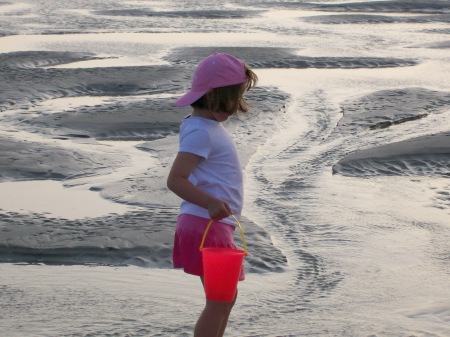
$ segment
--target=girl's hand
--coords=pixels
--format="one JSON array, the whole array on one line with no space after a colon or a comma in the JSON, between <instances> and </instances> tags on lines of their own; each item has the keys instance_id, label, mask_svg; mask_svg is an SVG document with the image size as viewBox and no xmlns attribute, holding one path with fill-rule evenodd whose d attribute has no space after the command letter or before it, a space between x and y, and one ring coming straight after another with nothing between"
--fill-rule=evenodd
<instances>
[{"instance_id":1,"label":"girl's hand","mask_svg":"<svg viewBox=\"0 0 450 337\"><path fill-rule=\"evenodd\" d=\"M211 219L216 221L220 220L229 216L232 212L228 204L220 199L212 198L211 199L208 203L208 207L207 207L209 215Z\"/></svg>"}]
</instances>

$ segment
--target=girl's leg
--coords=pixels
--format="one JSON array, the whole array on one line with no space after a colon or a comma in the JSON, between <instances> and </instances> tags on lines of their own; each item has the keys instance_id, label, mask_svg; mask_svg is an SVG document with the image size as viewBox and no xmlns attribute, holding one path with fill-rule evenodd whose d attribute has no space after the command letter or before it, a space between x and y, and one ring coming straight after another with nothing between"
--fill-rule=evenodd
<instances>
[{"instance_id":1,"label":"girl's leg","mask_svg":"<svg viewBox=\"0 0 450 337\"><path fill-rule=\"evenodd\" d=\"M226 321L228 317L230 310L230 303L223 302L219 302L211 301L207 300L205 307L196 324L194 332L194 337L222 337L224 330L226 326Z\"/></svg>"},{"instance_id":2,"label":"girl's leg","mask_svg":"<svg viewBox=\"0 0 450 337\"><path fill-rule=\"evenodd\" d=\"M206 305L196 324L194 332L194 337L222 337L224 333L228 320L231 310L236 300L236 296L233 302L219 302L206 300ZM201 278L202 282L203 284L203 278Z\"/></svg>"},{"instance_id":3,"label":"girl's leg","mask_svg":"<svg viewBox=\"0 0 450 337\"><path fill-rule=\"evenodd\" d=\"M221 329L219 333L218 337L222 337L223 336L228 322L229 316L234 305L236 301L237 297L237 292L239 291L236 291L236 294L234 299L233 302L229 303L228 304L228 312L222 323Z\"/></svg>"}]
</instances>

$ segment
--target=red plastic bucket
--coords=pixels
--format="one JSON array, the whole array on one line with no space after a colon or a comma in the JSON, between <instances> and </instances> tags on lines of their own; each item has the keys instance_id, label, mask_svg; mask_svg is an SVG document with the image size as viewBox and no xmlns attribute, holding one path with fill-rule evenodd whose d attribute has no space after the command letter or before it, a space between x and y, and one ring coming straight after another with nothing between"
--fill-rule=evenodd
<instances>
[{"instance_id":1,"label":"red plastic bucket","mask_svg":"<svg viewBox=\"0 0 450 337\"><path fill-rule=\"evenodd\" d=\"M204 285L206 297L208 300L225 302L232 302L235 296L239 277L242 267L243 259L245 252L240 250L225 248L203 248L202 253L204 276Z\"/></svg>"},{"instance_id":2,"label":"red plastic bucket","mask_svg":"<svg viewBox=\"0 0 450 337\"><path fill-rule=\"evenodd\" d=\"M204 241L207 233L213 221L211 220L206 229L200 247L202 254L204 278L204 288L207 300L226 302L232 302L235 297L239 278L242 267L244 256L248 255L246 247L245 239L242 227L237 219L233 216L237 223L240 229L244 247L244 250L241 250L229 248L223 248L209 247L203 248Z\"/></svg>"}]
</instances>

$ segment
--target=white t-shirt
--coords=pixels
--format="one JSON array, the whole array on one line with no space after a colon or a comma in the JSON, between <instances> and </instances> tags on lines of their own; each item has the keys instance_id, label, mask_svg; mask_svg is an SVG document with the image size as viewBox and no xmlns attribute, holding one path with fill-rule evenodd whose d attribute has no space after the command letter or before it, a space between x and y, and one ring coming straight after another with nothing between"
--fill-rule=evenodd
<instances>
[{"instance_id":1,"label":"white t-shirt","mask_svg":"<svg viewBox=\"0 0 450 337\"><path fill-rule=\"evenodd\" d=\"M204 158L197 166L190 175L189 179L196 187L205 192L228 203L235 216L239 218L242 210L243 200L243 181L242 172L235 144L230 135L220 122L200 117L188 116L183 121L180 128L180 152L185 152L192 153ZM205 218L209 218L208 210L183 200L181 204L180 214L191 214ZM232 217L228 217L220 221L233 225L237 225Z\"/></svg>"}]
</instances>

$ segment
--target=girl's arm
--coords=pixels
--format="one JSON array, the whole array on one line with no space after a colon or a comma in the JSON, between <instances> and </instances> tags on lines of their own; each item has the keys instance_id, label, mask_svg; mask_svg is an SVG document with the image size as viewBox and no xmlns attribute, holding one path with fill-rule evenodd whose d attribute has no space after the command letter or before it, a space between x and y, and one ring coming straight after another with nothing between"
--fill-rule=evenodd
<instances>
[{"instance_id":1,"label":"girl's arm","mask_svg":"<svg viewBox=\"0 0 450 337\"><path fill-rule=\"evenodd\" d=\"M220 220L229 216L232 212L228 204L199 189L191 183L188 179L194 169L203 158L194 154L186 152L179 152L174 161L167 180L167 184L168 188L181 198L185 200L208 210L210 218L214 220Z\"/></svg>"}]
</instances>

